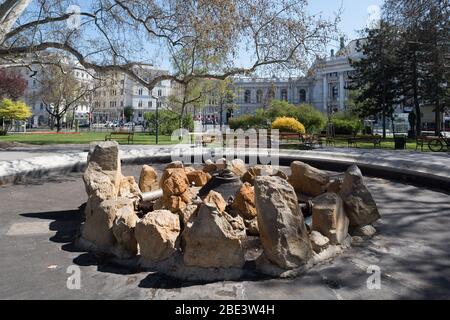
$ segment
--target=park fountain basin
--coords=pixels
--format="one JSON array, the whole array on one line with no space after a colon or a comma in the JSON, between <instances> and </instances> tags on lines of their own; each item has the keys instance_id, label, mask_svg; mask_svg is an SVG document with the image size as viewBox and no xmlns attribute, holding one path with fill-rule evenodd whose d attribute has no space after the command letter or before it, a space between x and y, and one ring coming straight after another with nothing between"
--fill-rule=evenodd
<instances>
[{"instance_id":1,"label":"park fountain basin","mask_svg":"<svg viewBox=\"0 0 450 320\"><path fill-rule=\"evenodd\" d=\"M283 170L269 166L246 166L241 160L208 162L196 167L185 166L181 161L167 164L160 177L155 169L148 165L143 166L138 183L133 177L122 176L117 142L103 142L90 149L87 168L83 177L88 195L88 200L85 211L86 220L82 227L77 243L79 247L91 251L109 254L118 263L163 273L180 279L209 281L224 280L234 280L265 276L288 277L297 275L319 263L331 259L351 246L352 236L360 238L373 236L375 230L371 225L380 217L376 204L365 186L360 170L354 165L342 176L334 176L300 162L292 162L290 176Z\"/></svg>"}]
</instances>

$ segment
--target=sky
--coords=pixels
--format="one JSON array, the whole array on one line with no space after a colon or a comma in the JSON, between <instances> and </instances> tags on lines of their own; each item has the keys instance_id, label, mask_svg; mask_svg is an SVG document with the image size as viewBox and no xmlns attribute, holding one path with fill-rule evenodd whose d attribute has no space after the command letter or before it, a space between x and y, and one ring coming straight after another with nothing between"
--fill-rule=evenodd
<instances>
[{"instance_id":1,"label":"sky","mask_svg":"<svg viewBox=\"0 0 450 320\"><path fill-rule=\"evenodd\" d=\"M351 40L359 38L358 31L363 29L367 26L368 22L377 17L377 10L380 10L385 0L309 0L309 9L311 14L322 14L323 17L334 17L336 12L342 7L341 21L339 25L339 29L346 39L346 44ZM250 58L242 55L236 63L242 66L248 66L250 63ZM167 69L170 69L170 62L162 57L155 63ZM339 49L339 40L335 43L330 43L327 51L330 52L331 49Z\"/></svg>"},{"instance_id":2,"label":"sky","mask_svg":"<svg viewBox=\"0 0 450 320\"><path fill-rule=\"evenodd\" d=\"M359 38L359 31L369 26L371 22L379 20L381 10L384 0L308 0L308 6L309 14L319 14L324 18L334 18L337 12L341 9L341 20L338 28L340 31L341 36L344 36L347 43L352 40ZM246 52L242 52L236 62L239 67L249 67L254 62L251 57L246 54ZM335 42L329 44L327 50L324 54L330 54L331 49L337 50L340 46L339 39ZM159 63L163 65L166 68L170 68L170 63L161 59ZM268 75L263 72L261 76ZM296 75L294 70L293 76Z\"/></svg>"},{"instance_id":3,"label":"sky","mask_svg":"<svg viewBox=\"0 0 450 320\"><path fill-rule=\"evenodd\" d=\"M366 27L369 20L377 14L374 14L374 9L381 8L384 2L383 0L309 0L310 13L322 13L324 17L332 17L335 12L342 6L343 11L341 17L341 21L339 27L341 31L346 37L347 41L358 38L358 31ZM332 46L339 47L339 43L331 44L329 45Z\"/></svg>"}]
</instances>

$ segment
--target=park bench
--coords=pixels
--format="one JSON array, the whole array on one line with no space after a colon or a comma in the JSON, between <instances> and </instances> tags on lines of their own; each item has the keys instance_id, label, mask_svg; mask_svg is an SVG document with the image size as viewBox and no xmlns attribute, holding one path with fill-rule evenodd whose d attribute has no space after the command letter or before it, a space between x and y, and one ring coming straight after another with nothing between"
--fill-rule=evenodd
<instances>
[{"instance_id":1,"label":"park bench","mask_svg":"<svg viewBox=\"0 0 450 320\"><path fill-rule=\"evenodd\" d=\"M416 136L416 152L419 148L420 146L421 151L423 151L424 145L428 145L428 143L432 140L437 138L438 137L426 135Z\"/></svg>"},{"instance_id":2,"label":"park bench","mask_svg":"<svg viewBox=\"0 0 450 320\"><path fill-rule=\"evenodd\" d=\"M348 139L348 146L351 147L357 147L359 142L360 143L373 143L375 149L376 148L381 148L381 143L382 137L378 135L368 135L366 136L356 136L349 138Z\"/></svg>"},{"instance_id":3,"label":"park bench","mask_svg":"<svg viewBox=\"0 0 450 320\"><path fill-rule=\"evenodd\" d=\"M118 141L124 140L122 141L127 141L128 144L133 143L134 139L134 132L118 131L113 131L105 136L105 141L109 141L113 140Z\"/></svg>"},{"instance_id":4,"label":"park bench","mask_svg":"<svg viewBox=\"0 0 450 320\"><path fill-rule=\"evenodd\" d=\"M279 134L280 142L283 141L288 141L295 140L297 145L298 142L300 148L313 149L316 144L320 144L322 142L321 141L318 137L310 135L297 133L281 132Z\"/></svg>"}]
</instances>

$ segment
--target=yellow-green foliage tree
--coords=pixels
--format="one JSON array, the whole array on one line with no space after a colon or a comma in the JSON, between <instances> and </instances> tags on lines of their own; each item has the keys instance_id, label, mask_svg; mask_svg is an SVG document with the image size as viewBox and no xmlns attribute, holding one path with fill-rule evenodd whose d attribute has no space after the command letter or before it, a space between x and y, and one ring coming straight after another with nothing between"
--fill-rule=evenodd
<instances>
[{"instance_id":1,"label":"yellow-green foliage tree","mask_svg":"<svg viewBox=\"0 0 450 320\"><path fill-rule=\"evenodd\" d=\"M288 117L280 117L275 119L275 120L272 124L272 129L277 129L281 132L287 132L294 133L305 134L306 132L304 125L294 118Z\"/></svg>"},{"instance_id":2,"label":"yellow-green foliage tree","mask_svg":"<svg viewBox=\"0 0 450 320\"><path fill-rule=\"evenodd\" d=\"M6 135L9 130L15 121L24 121L31 117L32 113L29 107L26 103L19 101L14 101L10 99L4 99L0 101L0 118L2 122L2 130L0 131L0 135Z\"/></svg>"}]
</instances>

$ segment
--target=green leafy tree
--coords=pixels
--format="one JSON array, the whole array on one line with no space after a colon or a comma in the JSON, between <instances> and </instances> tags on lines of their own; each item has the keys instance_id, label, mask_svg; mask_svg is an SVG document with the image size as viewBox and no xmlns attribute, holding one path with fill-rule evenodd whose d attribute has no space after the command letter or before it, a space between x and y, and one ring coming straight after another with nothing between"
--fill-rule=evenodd
<instances>
[{"instance_id":1,"label":"green leafy tree","mask_svg":"<svg viewBox=\"0 0 450 320\"><path fill-rule=\"evenodd\" d=\"M397 57L392 43L397 39L396 29L385 21L381 21L379 29L366 30L367 35L367 39L360 44L358 50L364 54L363 58L359 60L349 60L355 71L351 78L352 82L348 89L359 91L356 101L354 112L363 118L371 116L381 116L383 127L383 137L386 137L387 117L392 119L395 109L395 104L398 103L398 87L396 77L398 69Z\"/></svg>"},{"instance_id":2,"label":"green leafy tree","mask_svg":"<svg viewBox=\"0 0 450 320\"><path fill-rule=\"evenodd\" d=\"M125 106L123 113L124 111L124 116L127 122L132 121L134 112L134 110L132 106L127 106L126 108Z\"/></svg>"}]
</instances>

